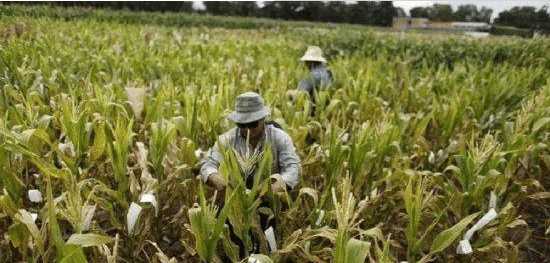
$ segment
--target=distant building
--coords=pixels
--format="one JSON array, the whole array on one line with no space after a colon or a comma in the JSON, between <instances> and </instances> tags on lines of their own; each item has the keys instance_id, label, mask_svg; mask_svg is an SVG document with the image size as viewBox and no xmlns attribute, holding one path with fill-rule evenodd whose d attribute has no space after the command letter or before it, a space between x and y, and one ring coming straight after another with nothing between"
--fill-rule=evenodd
<instances>
[{"instance_id":1,"label":"distant building","mask_svg":"<svg viewBox=\"0 0 550 263\"><path fill-rule=\"evenodd\" d=\"M488 23L482 22L452 22L451 24L454 29L465 31L486 31L490 29L490 25Z\"/></svg>"},{"instance_id":2,"label":"distant building","mask_svg":"<svg viewBox=\"0 0 550 263\"><path fill-rule=\"evenodd\" d=\"M447 22L433 21L429 21L428 23L428 27L426 27L427 29L446 30L454 30L453 25L452 27L452 22Z\"/></svg>"},{"instance_id":3,"label":"distant building","mask_svg":"<svg viewBox=\"0 0 550 263\"><path fill-rule=\"evenodd\" d=\"M393 29L401 30L414 29L422 29L445 30L471 32L487 31L490 29L490 25L488 23L480 22L448 22L430 21L429 19L425 18L399 17L393 17Z\"/></svg>"},{"instance_id":4,"label":"distant building","mask_svg":"<svg viewBox=\"0 0 550 263\"><path fill-rule=\"evenodd\" d=\"M415 18L409 17L403 16L405 17L395 17L393 18L393 22L392 24L394 29L404 30L407 29L422 28L426 28L429 22L429 19L425 18Z\"/></svg>"},{"instance_id":5,"label":"distant building","mask_svg":"<svg viewBox=\"0 0 550 263\"><path fill-rule=\"evenodd\" d=\"M491 35L487 32L474 32L468 31L463 33L465 34L465 35L470 37L477 38L485 38L490 36Z\"/></svg>"}]
</instances>

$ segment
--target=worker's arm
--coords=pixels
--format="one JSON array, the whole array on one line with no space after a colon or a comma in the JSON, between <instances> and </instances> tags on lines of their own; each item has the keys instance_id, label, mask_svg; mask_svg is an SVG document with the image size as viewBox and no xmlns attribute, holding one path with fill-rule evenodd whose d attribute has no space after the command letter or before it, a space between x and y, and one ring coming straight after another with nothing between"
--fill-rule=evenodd
<instances>
[{"instance_id":1,"label":"worker's arm","mask_svg":"<svg viewBox=\"0 0 550 263\"><path fill-rule=\"evenodd\" d=\"M314 83L312 79L311 78L307 78L302 80L301 80L298 85L298 90L306 92L311 95L313 94L314 88Z\"/></svg>"},{"instance_id":2,"label":"worker's arm","mask_svg":"<svg viewBox=\"0 0 550 263\"><path fill-rule=\"evenodd\" d=\"M293 188L299 183L300 167L300 160L295 150L291 137L283 131L279 130L277 132L277 146L279 165L280 174L283 180L289 188Z\"/></svg>"},{"instance_id":3,"label":"worker's arm","mask_svg":"<svg viewBox=\"0 0 550 263\"><path fill-rule=\"evenodd\" d=\"M201 179L205 182L207 181L209 176L214 173L217 173L220 163L223 158L223 157L219 150L218 141L208 152L205 158L201 167L200 174Z\"/></svg>"}]
</instances>

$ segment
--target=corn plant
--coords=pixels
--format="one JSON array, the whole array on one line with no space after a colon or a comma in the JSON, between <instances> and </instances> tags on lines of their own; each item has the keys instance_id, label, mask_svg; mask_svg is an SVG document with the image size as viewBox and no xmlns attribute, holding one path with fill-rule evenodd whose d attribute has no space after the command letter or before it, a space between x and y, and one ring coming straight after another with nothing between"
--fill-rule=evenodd
<instances>
[{"instance_id":1,"label":"corn plant","mask_svg":"<svg viewBox=\"0 0 550 263\"><path fill-rule=\"evenodd\" d=\"M505 180L505 177L499 172L505 160L500 152L501 147L494 139L492 135L486 135L480 143L475 146L472 141L467 152L462 155L456 156L458 167L451 165L445 169L454 170L460 185L460 189L463 194L463 200L461 214L467 214L476 203L479 204L479 200L483 199L485 194L487 193L486 189L494 189L499 181Z\"/></svg>"},{"instance_id":2,"label":"corn plant","mask_svg":"<svg viewBox=\"0 0 550 263\"><path fill-rule=\"evenodd\" d=\"M200 197L200 203L189 210L188 214L192 232L195 238L196 250L202 260L206 262L219 261L220 260L217 254L217 246L224 233L225 222L227 218L227 208L223 207L218 215L218 209L216 205L207 203L205 195L201 185L199 193ZM232 201L230 198L228 201Z\"/></svg>"},{"instance_id":3,"label":"corn plant","mask_svg":"<svg viewBox=\"0 0 550 263\"><path fill-rule=\"evenodd\" d=\"M87 121L88 115L84 107L84 105L80 106L75 105L75 102L66 98L62 101L60 106L61 110L59 119L61 123L62 129L66 136L65 141L59 148L64 154L61 155L66 163L70 166L73 173L77 173L78 171L77 167L80 167L84 157L90 145L90 138L92 130Z\"/></svg>"},{"instance_id":4,"label":"corn plant","mask_svg":"<svg viewBox=\"0 0 550 263\"><path fill-rule=\"evenodd\" d=\"M165 174L163 162L168 150L169 145L175 137L175 133L176 131L174 126L171 122L164 120L160 120L159 122L153 123L152 128L150 146L151 144L151 149L149 153L151 162L154 170L159 180L163 181L166 175Z\"/></svg>"},{"instance_id":5,"label":"corn plant","mask_svg":"<svg viewBox=\"0 0 550 263\"><path fill-rule=\"evenodd\" d=\"M263 198L273 197L269 186L272 164L271 146L267 143L261 151L251 155L236 157L241 154L231 149L223 148L224 160L220 167L220 174L228 179L228 186L226 190L226 200L232 199L230 202L226 201L224 205L228 207L227 213L228 221L232 225L236 235L240 238L244 245L246 253L252 250L252 241L250 233L254 231L257 237L263 235L258 216L258 208L261 203ZM246 182L248 176L253 176L253 181L252 188L248 188ZM254 164L244 167L240 164L244 162L248 164L254 162Z\"/></svg>"},{"instance_id":6,"label":"corn plant","mask_svg":"<svg viewBox=\"0 0 550 263\"><path fill-rule=\"evenodd\" d=\"M108 123L105 130L108 135L108 152L109 156L112 161L112 165L115 181L118 185L118 191L125 193L128 191L127 164L128 160L129 148L132 142L133 133L132 129L133 119L127 120L123 117L119 116L114 124Z\"/></svg>"},{"instance_id":7,"label":"corn plant","mask_svg":"<svg viewBox=\"0 0 550 263\"><path fill-rule=\"evenodd\" d=\"M425 193L429 183L428 177L421 173L416 173L409 171L407 176L410 176L409 181L403 194L403 197L408 218L407 228L405 232L408 244L407 251L407 259L413 262L427 262L432 259L435 254L444 250L454 242L468 225L480 213L475 213L467 216L451 227L442 231L434 237L428 253L424 255L418 260L427 245L428 237L433 236L433 233L441 223L447 212L452 201L452 199L441 209L434 214L433 217L427 217L432 220L427 222L421 211L433 207L433 192ZM430 223L426 228L422 223Z\"/></svg>"},{"instance_id":8,"label":"corn plant","mask_svg":"<svg viewBox=\"0 0 550 263\"><path fill-rule=\"evenodd\" d=\"M332 190L332 198L335 205L335 214L337 222L337 231L335 239L334 262L364 262L369 254L371 243L357 239L352 237L352 231L357 228L357 224L359 223L358 217L361 211L361 207L356 207L356 201L351 191L351 185L350 180L346 178L342 184L340 203L338 201L334 187Z\"/></svg>"}]
</instances>

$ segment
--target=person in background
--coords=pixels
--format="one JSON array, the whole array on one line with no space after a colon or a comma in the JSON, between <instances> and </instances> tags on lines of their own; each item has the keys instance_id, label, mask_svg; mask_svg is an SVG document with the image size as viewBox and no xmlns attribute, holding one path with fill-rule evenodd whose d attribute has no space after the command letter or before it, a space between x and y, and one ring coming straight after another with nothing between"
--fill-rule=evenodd
<instances>
[{"instance_id":1,"label":"person in background","mask_svg":"<svg viewBox=\"0 0 550 263\"><path fill-rule=\"evenodd\" d=\"M323 56L321 48L317 46L309 46L304 55L299 59L304 62L309 71L308 76L301 80L298 85L298 90L306 92L310 95L310 99L312 103L315 103L315 95L317 91L321 89L325 89L330 87L333 81L333 75L329 68L326 66L327 60Z\"/></svg>"}]
</instances>

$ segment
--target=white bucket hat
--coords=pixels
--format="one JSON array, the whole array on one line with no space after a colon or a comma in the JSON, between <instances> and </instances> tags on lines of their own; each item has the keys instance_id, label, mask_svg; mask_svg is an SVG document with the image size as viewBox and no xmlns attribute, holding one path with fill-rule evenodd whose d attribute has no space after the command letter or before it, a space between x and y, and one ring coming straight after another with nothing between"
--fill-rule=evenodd
<instances>
[{"instance_id":1,"label":"white bucket hat","mask_svg":"<svg viewBox=\"0 0 550 263\"><path fill-rule=\"evenodd\" d=\"M327 62L325 58L323 57L321 48L317 46L309 46L305 53L301 58L300 60L303 61L313 61L325 63Z\"/></svg>"},{"instance_id":2,"label":"white bucket hat","mask_svg":"<svg viewBox=\"0 0 550 263\"><path fill-rule=\"evenodd\" d=\"M270 114L270 110L264 104L262 97L258 94L254 92L245 92L237 97L235 105L235 110L227 116L228 119L236 123L248 123L252 122L257 121L264 118Z\"/></svg>"}]
</instances>

